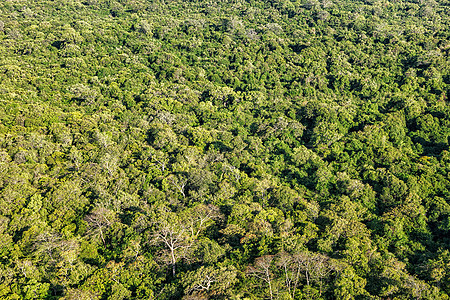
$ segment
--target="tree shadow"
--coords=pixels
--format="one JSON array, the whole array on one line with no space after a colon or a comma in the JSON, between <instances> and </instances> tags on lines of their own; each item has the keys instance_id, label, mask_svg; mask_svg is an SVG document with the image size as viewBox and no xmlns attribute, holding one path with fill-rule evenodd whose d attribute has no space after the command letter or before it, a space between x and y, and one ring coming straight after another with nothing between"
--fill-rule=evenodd
<instances>
[{"instance_id":1,"label":"tree shadow","mask_svg":"<svg viewBox=\"0 0 450 300\"><path fill-rule=\"evenodd\" d=\"M440 156L442 152L442 151L450 149L448 143L439 142L439 143L428 141L422 137L418 137L416 136L411 138L412 141L421 145L423 150L422 155L425 156ZM450 139L450 137L447 138Z\"/></svg>"},{"instance_id":2,"label":"tree shadow","mask_svg":"<svg viewBox=\"0 0 450 300\"><path fill-rule=\"evenodd\" d=\"M119 215L119 218L123 224L125 224L129 226L131 226L132 223L134 218L137 213L143 213L143 211L141 208L134 206L124 209Z\"/></svg>"},{"instance_id":3,"label":"tree shadow","mask_svg":"<svg viewBox=\"0 0 450 300\"><path fill-rule=\"evenodd\" d=\"M221 152L228 152L232 150L232 149L223 143L224 142L219 141L215 141L208 144L207 145L206 149L208 150L215 149L220 151Z\"/></svg>"},{"instance_id":4,"label":"tree shadow","mask_svg":"<svg viewBox=\"0 0 450 300\"><path fill-rule=\"evenodd\" d=\"M61 49L62 49L65 43L65 41L56 41L51 44L51 45L56 48L60 50Z\"/></svg>"}]
</instances>

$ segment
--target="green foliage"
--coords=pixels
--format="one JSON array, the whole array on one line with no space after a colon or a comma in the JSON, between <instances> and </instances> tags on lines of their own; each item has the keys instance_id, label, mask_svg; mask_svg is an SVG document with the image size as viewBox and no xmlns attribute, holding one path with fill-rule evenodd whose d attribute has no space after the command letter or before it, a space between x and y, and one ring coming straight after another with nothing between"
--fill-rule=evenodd
<instances>
[{"instance_id":1,"label":"green foliage","mask_svg":"<svg viewBox=\"0 0 450 300\"><path fill-rule=\"evenodd\" d=\"M448 299L450 294L450 178L450 88L450 18L447 1L267 1L263 0L214 2L173 0L168 2L131 0L41 1L0 1L0 299L417 299Z\"/></svg>"}]
</instances>

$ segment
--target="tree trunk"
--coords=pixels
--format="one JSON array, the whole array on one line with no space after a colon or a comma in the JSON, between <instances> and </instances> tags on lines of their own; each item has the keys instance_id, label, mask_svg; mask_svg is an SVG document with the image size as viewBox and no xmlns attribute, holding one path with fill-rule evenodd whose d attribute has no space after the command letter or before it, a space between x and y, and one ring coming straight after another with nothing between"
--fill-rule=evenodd
<instances>
[{"instance_id":1,"label":"tree trunk","mask_svg":"<svg viewBox=\"0 0 450 300\"><path fill-rule=\"evenodd\" d=\"M175 251L171 250L172 266L172 271L174 278L175 276L176 271L175 266L176 261L175 259L174 252Z\"/></svg>"}]
</instances>

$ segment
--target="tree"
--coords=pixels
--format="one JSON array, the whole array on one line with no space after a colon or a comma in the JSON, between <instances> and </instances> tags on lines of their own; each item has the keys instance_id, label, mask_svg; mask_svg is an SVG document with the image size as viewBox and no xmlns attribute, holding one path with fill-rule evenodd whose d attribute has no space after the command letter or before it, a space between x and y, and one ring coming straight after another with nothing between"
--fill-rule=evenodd
<instances>
[{"instance_id":1,"label":"tree","mask_svg":"<svg viewBox=\"0 0 450 300\"><path fill-rule=\"evenodd\" d=\"M90 214L85 217L85 221L89 224L89 234L94 236L99 235L103 244L106 245L105 238L106 231L112 226L116 219L115 213L102 205L100 205L93 209L93 210Z\"/></svg>"},{"instance_id":2,"label":"tree","mask_svg":"<svg viewBox=\"0 0 450 300\"><path fill-rule=\"evenodd\" d=\"M256 259L254 265L248 267L246 272L247 274L256 278L267 284L269 289L269 295L271 300L272 300L274 296L273 285L273 275L271 270L274 257L273 255L266 255Z\"/></svg>"},{"instance_id":3,"label":"tree","mask_svg":"<svg viewBox=\"0 0 450 300\"><path fill-rule=\"evenodd\" d=\"M283 272L284 279L284 283L288 293L294 300L300 283L301 270L300 265L295 263L294 257L290 253L282 252L277 255L276 266L281 268Z\"/></svg>"},{"instance_id":4,"label":"tree","mask_svg":"<svg viewBox=\"0 0 450 300\"><path fill-rule=\"evenodd\" d=\"M183 257L192 245L192 237L189 231L189 229L176 214L170 211L168 207L160 206L155 211L156 214L152 216L151 223L152 231L150 239L151 244L162 244L168 253L169 263L172 268L172 275L175 276L176 272L176 263Z\"/></svg>"},{"instance_id":5,"label":"tree","mask_svg":"<svg viewBox=\"0 0 450 300\"><path fill-rule=\"evenodd\" d=\"M188 183L188 178L183 174L179 174L181 175L172 175L168 177L168 181L183 197L184 199L186 196L186 187Z\"/></svg>"},{"instance_id":6,"label":"tree","mask_svg":"<svg viewBox=\"0 0 450 300\"><path fill-rule=\"evenodd\" d=\"M232 287L237 281L237 269L233 266L208 267L202 266L200 268L194 271L190 271L184 274L182 279L186 294L205 293L213 297L218 297L216 296L227 294L228 289Z\"/></svg>"},{"instance_id":7,"label":"tree","mask_svg":"<svg viewBox=\"0 0 450 300\"><path fill-rule=\"evenodd\" d=\"M446 250L440 250L436 258L429 261L428 266L429 274L430 278L434 281L436 285L446 292L450 293L450 251Z\"/></svg>"},{"instance_id":8,"label":"tree","mask_svg":"<svg viewBox=\"0 0 450 300\"><path fill-rule=\"evenodd\" d=\"M366 280L358 276L351 267L343 266L343 269L337 270L337 277L334 284L335 284L334 294L337 299L355 299L355 297L367 297L370 295L364 289L366 284Z\"/></svg>"},{"instance_id":9,"label":"tree","mask_svg":"<svg viewBox=\"0 0 450 300\"><path fill-rule=\"evenodd\" d=\"M282 252L277 255L275 265L281 268L283 281L289 295L294 299L295 299L297 291L300 286L300 281L305 282L308 288L315 284L319 286L318 297L323 293L324 281L335 268L330 258L321 254L303 251L293 254Z\"/></svg>"},{"instance_id":10,"label":"tree","mask_svg":"<svg viewBox=\"0 0 450 300\"><path fill-rule=\"evenodd\" d=\"M220 217L217 208L211 205L198 205L190 209L188 209L178 214L173 212L166 205L159 205L152 210L150 222L151 229L150 243L156 245L162 245L167 256L168 262L172 269L172 275L175 276L176 272L176 265L179 260L183 258L188 258L189 252L194 249L193 247L197 242L200 235L207 227L213 224L215 219Z\"/></svg>"}]
</instances>

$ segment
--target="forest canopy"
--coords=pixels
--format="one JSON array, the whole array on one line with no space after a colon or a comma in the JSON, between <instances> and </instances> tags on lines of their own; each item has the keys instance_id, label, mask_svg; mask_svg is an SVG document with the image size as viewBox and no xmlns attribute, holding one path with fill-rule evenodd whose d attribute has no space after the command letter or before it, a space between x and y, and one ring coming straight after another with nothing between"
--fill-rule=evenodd
<instances>
[{"instance_id":1,"label":"forest canopy","mask_svg":"<svg viewBox=\"0 0 450 300\"><path fill-rule=\"evenodd\" d=\"M446 0L275 0L193 1L107 0L8 0L0 2L0 299L450 299L450 2Z\"/></svg>"}]
</instances>

